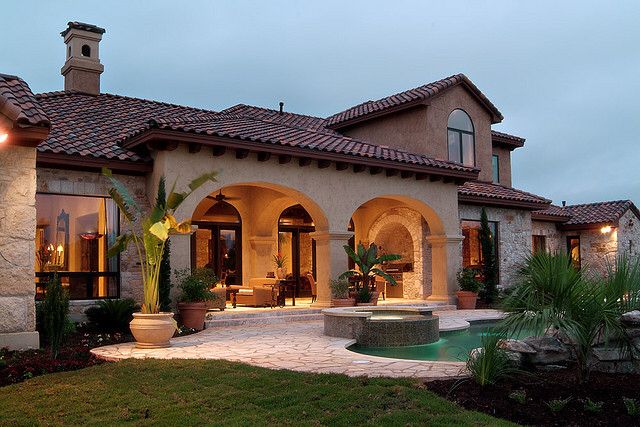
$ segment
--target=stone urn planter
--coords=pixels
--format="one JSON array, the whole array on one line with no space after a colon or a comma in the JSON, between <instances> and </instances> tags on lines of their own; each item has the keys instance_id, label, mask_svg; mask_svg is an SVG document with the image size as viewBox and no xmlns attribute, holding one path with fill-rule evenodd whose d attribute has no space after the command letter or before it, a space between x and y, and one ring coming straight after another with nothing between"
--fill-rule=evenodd
<instances>
[{"instance_id":1,"label":"stone urn planter","mask_svg":"<svg viewBox=\"0 0 640 427\"><path fill-rule=\"evenodd\" d=\"M342 298L338 299L332 298L331 301L331 306L334 307L344 307L355 306L356 302L355 298Z\"/></svg>"},{"instance_id":2,"label":"stone urn planter","mask_svg":"<svg viewBox=\"0 0 640 427\"><path fill-rule=\"evenodd\" d=\"M469 291L457 291L457 309L461 310L466 309L475 309L478 296L478 293Z\"/></svg>"},{"instance_id":3,"label":"stone urn planter","mask_svg":"<svg viewBox=\"0 0 640 427\"><path fill-rule=\"evenodd\" d=\"M185 327L199 331L203 330L204 328L205 317L208 309L208 302L179 302L178 307L182 323Z\"/></svg>"},{"instance_id":4,"label":"stone urn planter","mask_svg":"<svg viewBox=\"0 0 640 427\"><path fill-rule=\"evenodd\" d=\"M133 319L130 323L130 329L136 341L135 347L149 349L170 347L170 340L173 336L176 329L176 325L173 319L174 313L168 313L148 314L140 313L133 313Z\"/></svg>"}]
</instances>

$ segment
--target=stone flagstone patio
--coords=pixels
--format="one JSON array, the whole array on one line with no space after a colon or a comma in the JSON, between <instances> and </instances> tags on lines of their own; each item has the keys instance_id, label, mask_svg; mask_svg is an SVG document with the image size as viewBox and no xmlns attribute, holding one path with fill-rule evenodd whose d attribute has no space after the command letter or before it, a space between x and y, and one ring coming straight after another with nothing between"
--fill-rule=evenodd
<instances>
[{"instance_id":1,"label":"stone flagstone patio","mask_svg":"<svg viewBox=\"0 0 640 427\"><path fill-rule=\"evenodd\" d=\"M323 336L323 321L302 321L267 325L243 326L207 329L194 335L172 339L172 347L163 349L135 349L133 342L96 348L91 351L98 357L112 362L128 358L187 359L220 359L246 363L260 367L318 373L339 373L351 376L394 377L411 377L433 379L464 375L465 362L439 362L396 359L364 355L349 351L346 347L352 344L353 340ZM465 327L467 321L499 319L503 314L495 310L435 311L440 318L440 330L451 330Z\"/></svg>"}]
</instances>

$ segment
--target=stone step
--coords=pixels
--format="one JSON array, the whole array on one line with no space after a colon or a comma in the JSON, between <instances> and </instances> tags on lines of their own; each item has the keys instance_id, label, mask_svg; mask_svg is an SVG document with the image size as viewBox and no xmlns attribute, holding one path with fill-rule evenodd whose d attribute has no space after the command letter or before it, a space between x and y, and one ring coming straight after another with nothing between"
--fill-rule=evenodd
<instances>
[{"instance_id":1,"label":"stone step","mask_svg":"<svg viewBox=\"0 0 640 427\"><path fill-rule=\"evenodd\" d=\"M206 328L214 328L249 325L260 325L279 324L302 321L317 321L323 319L323 314L319 313L303 314L292 314L284 316L258 316L250 317L228 318L215 318L211 320L206 320L205 324Z\"/></svg>"},{"instance_id":2,"label":"stone step","mask_svg":"<svg viewBox=\"0 0 640 427\"><path fill-rule=\"evenodd\" d=\"M229 308L224 311L211 311L207 313L207 320L218 320L227 319L248 318L273 317L310 314L317 314L321 312L321 309L310 309L306 308L294 309L281 309L273 308L275 309L264 308L253 311L248 311L244 310L240 311L236 311L231 308Z\"/></svg>"}]
</instances>

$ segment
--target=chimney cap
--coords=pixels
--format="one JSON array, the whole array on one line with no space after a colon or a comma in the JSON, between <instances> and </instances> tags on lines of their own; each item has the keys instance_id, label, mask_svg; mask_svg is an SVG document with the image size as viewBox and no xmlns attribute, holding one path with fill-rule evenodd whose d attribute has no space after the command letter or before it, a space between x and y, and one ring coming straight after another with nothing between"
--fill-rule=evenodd
<instances>
[{"instance_id":1,"label":"chimney cap","mask_svg":"<svg viewBox=\"0 0 640 427\"><path fill-rule=\"evenodd\" d=\"M562 207L566 207L566 203L567 203L564 199L562 202Z\"/></svg>"},{"instance_id":2,"label":"chimney cap","mask_svg":"<svg viewBox=\"0 0 640 427\"><path fill-rule=\"evenodd\" d=\"M103 34L107 31L105 29L92 24L89 24L77 21L68 21L68 28L60 33L63 38L67 33L73 29L76 29L91 32L98 34Z\"/></svg>"}]
</instances>

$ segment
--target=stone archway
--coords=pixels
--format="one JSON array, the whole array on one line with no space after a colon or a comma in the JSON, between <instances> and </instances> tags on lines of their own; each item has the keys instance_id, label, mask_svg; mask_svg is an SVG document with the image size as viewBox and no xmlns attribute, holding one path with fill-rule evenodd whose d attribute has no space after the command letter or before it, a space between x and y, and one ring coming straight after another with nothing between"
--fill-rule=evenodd
<instances>
[{"instance_id":1,"label":"stone archway","mask_svg":"<svg viewBox=\"0 0 640 427\"><path fill-rule=\"evenodd\" d=\"M380 214L371 225L367 234L369 242L375 242L388 253L395 253L403 256L399 263L412 263L411 271L403 272L402 294L403 298L421 299L431 294L431 250L425 237L430 233L428 224L418 212L406 207L394 207Z\"/></svg>"}]
</instances>

